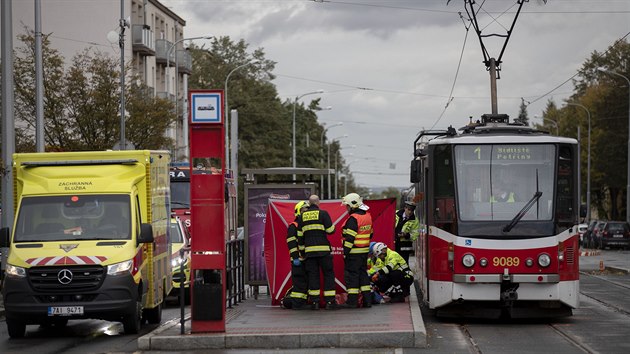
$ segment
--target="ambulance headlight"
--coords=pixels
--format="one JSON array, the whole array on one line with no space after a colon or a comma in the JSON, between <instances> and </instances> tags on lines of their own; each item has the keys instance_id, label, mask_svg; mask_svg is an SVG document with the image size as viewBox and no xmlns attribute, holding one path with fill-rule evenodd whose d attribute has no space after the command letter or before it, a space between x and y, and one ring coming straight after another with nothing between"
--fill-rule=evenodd
<instances>
[{"instance_id":1,"label":"ambulance headlight","mask_svg":"<svg viewBox=\"0 0 630 354\"><path fill-rule=\"evenodd\" d=\"M26 272L25 268L16 266L9 264L7 264L6 269L6 275L11 276L18 277L22 278L26 276Z\"/></svg>"},{"instance_id":2,"label":"ambulance headlight","mask_svg":"<svg viewBox=\"0 0 630 354\"><path fill-rule=\"evenodd\" d=\"M471 254L465 254L462 259L462 263L465 267L469 268L473 266L475 263L475 257Z\"/></svg>"},{"instance_id":3,"label":"ambulance headlight","mask_svg":"<svg viewBox=\"0 0 630 354\"><path fill-rule=\"evenodd\" d=\"M550 265L551 261L551 259L549 255L545 253L541 254L540 254L538 258L538 264L542 267L547 267Z\"/></svg>"},{"instance_id":4,"label":"ambulance headlight","mask_svg":"<svg viewBox=\"0 0 630 354\"><path fill-rule=\"evenodd\" d=\"M119 275L125 273L131 273L132 266L133 264L133 260L127 260L129 261L124 261L119 263L113 264L108 266L107 270L107 274L110 275Z\"/></svg>"}]
</instances>

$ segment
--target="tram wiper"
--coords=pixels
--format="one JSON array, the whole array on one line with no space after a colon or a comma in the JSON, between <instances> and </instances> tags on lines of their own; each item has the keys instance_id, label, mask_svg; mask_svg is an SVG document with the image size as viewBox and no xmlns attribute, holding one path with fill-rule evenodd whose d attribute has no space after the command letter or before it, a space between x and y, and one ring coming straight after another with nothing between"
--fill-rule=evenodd
<instances>
[{"instance_id":1,"label":"tram wiper","mask_svg":"<svg viewBox=\"0 0 630 354\"><path fill-rule=\"evenodd\" d=\"M502 231L505 232L510 232L513 228L525 215L534 204L535 203L539 200L543 193L541 191L537 191L524 207L518 212L508 225L505 226Z\"/></svg>"}]
</instances>

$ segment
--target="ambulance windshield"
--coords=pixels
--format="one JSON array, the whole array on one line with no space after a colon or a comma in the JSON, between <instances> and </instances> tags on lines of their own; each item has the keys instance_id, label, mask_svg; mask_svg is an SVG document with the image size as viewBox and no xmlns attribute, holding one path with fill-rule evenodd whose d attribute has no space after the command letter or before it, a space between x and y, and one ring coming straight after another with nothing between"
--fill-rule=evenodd
<instances>
[{"instance_id":1,"label":"ambulance windshield","mask_svg":"<svg viewBox=\"0 0 630 354\"><path fill-rule=\"evenodd\" d=\"M130 200L128 195L72 195L70 196L45 196L25 197L22 201L18 214L14 238L14 242L34 242L80 240L123 240L130 239Z\"/></svg>"}]
</instances>

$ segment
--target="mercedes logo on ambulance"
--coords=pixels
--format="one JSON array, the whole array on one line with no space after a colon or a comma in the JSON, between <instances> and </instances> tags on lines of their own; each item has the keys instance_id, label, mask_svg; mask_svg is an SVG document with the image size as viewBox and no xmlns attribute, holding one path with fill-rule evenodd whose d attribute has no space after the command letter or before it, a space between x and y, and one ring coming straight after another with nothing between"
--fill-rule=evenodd
<instances>
[{"instance_id":1,"label":"mercedes logo on ambulance","mask_svg":"<svg viewBox=\"0 0 630 354\"><path fill-rule=\"evenodd\" d=\"M69 284L72 280L73 278L73 274L70 270L66 269L62 269L57 273L58 280L61 284L65 285Z\"/></svg>"}]
</instances>

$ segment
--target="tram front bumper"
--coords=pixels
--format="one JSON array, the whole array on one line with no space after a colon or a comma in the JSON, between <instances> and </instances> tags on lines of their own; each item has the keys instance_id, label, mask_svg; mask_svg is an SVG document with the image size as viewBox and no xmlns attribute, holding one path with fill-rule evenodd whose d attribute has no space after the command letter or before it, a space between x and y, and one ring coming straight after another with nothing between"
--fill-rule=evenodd
<instances>
[{"instance_id":1,"label":"tram front bumper","mask_svg":"<svg viewBox=\"0 0 630 354\"><path fill-rule=\"evenodd\" d=\"M502 274L482 275L465 275L453 275L453 282L441 281L429 281L429 300L431 308L436 308L453 302L472 301L544 301L560 302L572 308L577 308L579 301L579 281L560 281L558 274L538 275L520 275L516 274L510 275L510 280L504 282Z\"/></svg>"}]
</instances>

